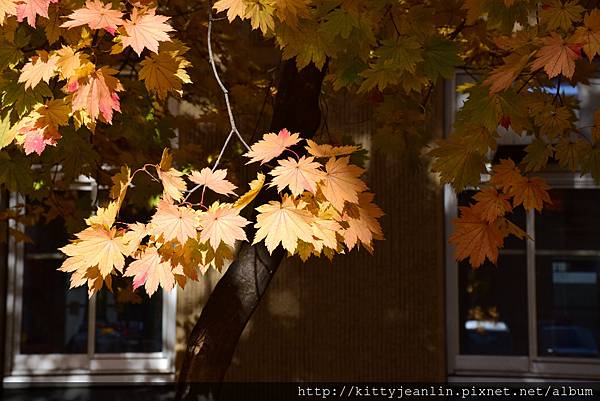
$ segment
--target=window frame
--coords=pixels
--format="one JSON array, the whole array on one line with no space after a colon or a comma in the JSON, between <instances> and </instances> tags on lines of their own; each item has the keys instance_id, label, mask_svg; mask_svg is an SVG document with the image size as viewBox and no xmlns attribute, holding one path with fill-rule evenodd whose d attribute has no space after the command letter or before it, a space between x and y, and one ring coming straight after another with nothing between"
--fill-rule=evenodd
<instances>
[{"instance_id":1,"label":"window frame","mask_svg":"<svg viewBox=\"0 0 600 401\"><path fill-rule=\"evenodd\" d=\"M448 243L453 227L452 222L458 215L458 203L457 196L450 184L446 184L443 189L445 220L444 234L445 238L446 314L446 323L447 373L449 377L482 376L506 376L528 378L564 378L587 379L600 377L600 358L552 357L537 355L537 310L536 299L535 242L528 240L526 244L527 299L529 354L522 356L505 356L471 355L460 354L459 299L458 264L454 259L454 246ZM571 172L537 173L535 174L545 179L552 188L583 189L600 189L600 185L595 183L590 175L581 176ZM450 132L457 111L456 76L445 83L445 129L446 135ZM535 238L535 211L526 212L526 232L530 237Z\"/></svg>"},{"instance_id":2,"label":"window frame","mask_svg":"<svg viewBox=\"0 0 600 401\"><path fill-rule=\"evenodd\" d=\"M176 308L178 291L164 292L162 299L162 351L147 353L114 353L94 354L95 335L96 294L90 298L88 304L88 334L86 354L20 354L20 345L22 309L22 289L24 266L24 244L16 242L14 238L9 237L7 261L8 266L6 304L6 324L4 382L9 383L82 381L91 382L173 382L175 374ZM82 176L70 187L75 190L89 191L93 200L98 191L98 186L93 178ZM24 202L24 197L12 192L9 197L9 206L13 207ZM23 230L24 226L11 220L8 227Z\"/></svg>"}]
</instances>

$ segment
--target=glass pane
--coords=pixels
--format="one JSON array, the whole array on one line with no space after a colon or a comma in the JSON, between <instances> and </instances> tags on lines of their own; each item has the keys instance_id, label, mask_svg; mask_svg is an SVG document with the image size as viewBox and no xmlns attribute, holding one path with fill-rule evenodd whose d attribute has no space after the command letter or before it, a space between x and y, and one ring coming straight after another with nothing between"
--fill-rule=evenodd
<instances>
[{"instance_id":1,"label":"glass pane","mask_svg":"<svg viewBox=\"0 0 600 401\"><path fill-rule=\"evenodd\" d=\"M600 212L597 206L600 201L600 189L556 189L551 192L553 205L536 217L536 271L539 355L545 356L586 357L595 358L599 357L600 332L600 287L598 281L600 270Z\"/></svg>"},{"instance_id":2,"label":"glass pane","mask_svg":"<svg viewBox=\"0 0 600 401\"><path fill-rule=\"evenodd\" d=\"M600 257L570 256L549 255L536 257L537 279L537 298L539 328L538 333L539 354L545 356L594 357L599 357L600 331L600 288L597 283L600 272Z\"/></svg>"},{"instance_id":3,"label":"glass pane","mask_svg":"<svg viewBox=\"0 0 600 401\"><path fill-rule=\"evenodd\" d=\"M476 269L471 268L467 260L459 263L459 303L460 353L475 355L528 355L527 283L525 241L509 238L505 242L505 247L500 251L497 266L487 263ZM522 208L518 208L508 219L525 230L525 215ZM468 205L474 192L466 191L459 195L459 206Z\"/></svg>"},{"instance_id":4,"label":"glass pane","mask_svg":"<svg viewBox=\"0 0 600 401\"><path fill-rule=\"evenodd\" d=\"M86 288L69 289L69 275L55 270L62 264L62 259L56 248L67 244L67 234L60 219L47 224L40 224L27 229L27 233L36 243L25 246L23 279L21 329L21 354L77 353L87 353L87 318L88 304Z\"/></svg>"},{"instance_id":5,"label":"glass pane","mask_svg":"<svg viewBox=\"0 0 600 401\"><path fill-rule=\"evenodd\" d=\"M113 282L114 294L104 288L97 294L96 305L96 332L95 353L148 352L162 352L162 293L159 289L152 297L148 297L142 290L132 291L130 280L115 278Z\"/></svg>"},{"instance_id":6,"label":"glass pane","mask_svg":"<svg viewBox=\"0 0 600 401\"><path fill-rule=\"evenodd\" d=\"M536 234L535 243L537 252L564 250L600 250L600 210L598 206L600 201L600 190L594 189L553 189L549 192L553 203L544 207L543 213L536 215L535 230Z\"/></svg>"}]
</instances>

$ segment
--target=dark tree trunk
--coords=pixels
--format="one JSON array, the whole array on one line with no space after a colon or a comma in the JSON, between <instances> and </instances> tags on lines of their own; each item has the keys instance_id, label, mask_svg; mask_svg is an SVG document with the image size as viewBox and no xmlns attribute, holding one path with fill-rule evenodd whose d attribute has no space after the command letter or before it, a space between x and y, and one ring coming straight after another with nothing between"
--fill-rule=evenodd
<instances>
[{"instance_id":1,"label":"dark tree trunk","mask_svg":"<svg viewBox=\"0 0 600 401\"><path fill-rule=\"evenodd\" d=\"M242 332L257 306L284 256L284 252L279 246L271 256L262 243L255 245L245 242L241 247L236 260L232 263L211 294L201 314L190 335L178 382L176 400L196 400L217 398L222 381L228 368ZM321 115L319 104L319 96L326 68L320 71L311 65L298 72L294 60L289 60L283 64L277 95L275 100L271 131L276 132L283 128L287 128L292 132L299 132L305 138L311 138L320 125ZM279 198L274 191L262 191L256 199L256 205Z\"/></svg>"}]
</instances>

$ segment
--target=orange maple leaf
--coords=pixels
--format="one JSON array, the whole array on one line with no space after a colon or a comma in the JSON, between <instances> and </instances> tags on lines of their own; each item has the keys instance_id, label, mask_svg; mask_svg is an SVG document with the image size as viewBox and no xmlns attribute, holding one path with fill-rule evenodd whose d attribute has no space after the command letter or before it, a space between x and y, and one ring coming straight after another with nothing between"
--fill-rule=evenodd
<instances>
[{"instance_id":1,"label":"orange maple leaf","mask_svg":"<svg viewBox=\"0 0 600 401\"><path fill-rule=\"evenodd\" d=\"M94 120L98 118L110 124L112 123L113 111L120 111L120 101L117 92L122 91L123 88L119 80L113 76L119 72L107 67L103 67L83 78L72 80L67 87L68 91L73 93L72 102L72 107L73 111L83 110Z\"/></svg>"},{"instance_id":2,"label":"orange maple leaf","mask_svg":"<svg viewBox=\"0 0 600 401\"><path fill-rule=\"evenodd\" d=\"M373 252L372 240L376 238L380 240L384 238L382 228L377 220L384 215L383 211L376 204L372 203L375 195L371 193L364 192L358 195L358 218L352 217L346 212L342 219L347 222L349 226L343 233L345 243L349 250L353 249L355 245L359 242L364 245L369 252Z\"/></svg>"},{"instance_id":3,"label":"orange maple leaf","mask_svg":"<svg viewBox=\"0 0 600 401\"><path fill-rule=\"evenodd\" d=\"M460 207L460 217L454 220L455 230L453 234L449 237L449 243L455 246L455 257L458 262L469 257L471 267L478 267L482 265L486 258L495 264L498 256L498 249L503 246L503 238L502 234L495 223L490 223L481 218L471 207Z\"/></svg>"},{"instance_id":4,"label":"orange maple leaf","mask_svg":"<svg viewBox=\"0 0 600 401\"><path fill-rule=\"evenodd\" d=\"M548 191L549 187L544 180L538 177L530 177L532 178L521 177L521 179L514 183L509 190L508 195L513 196L513 204L515 207L522 204L526 210L536 209L536 210L541 211L544 203L552 204Z\"/></svg>"},{"instance_id":5,"label":"orange maple leaf","mask_svg":"<svg viewBox=\"0 0 600 401\"><path fill-rule=\"evenodd\" d=\"M491 183L497 187L502 189L502 191L507 192L510 187L516 182L520 180L522 176L519 169L511 159L501 159L499 164L494 165L492 169L493 173L491 177Z\"/></svg>"},{"instance_id":6,"label":"orange maple leaf","mask_svg":"<svg viewBox=\"0 0 600 401\"><path fill-rule=\"evenodd\" d=\"M250 161L245 164L261 161L261 165L277 157L286 150L285 149L296 144L301 141L300 135L297 133L292 134L286 129L282 129L278 134L272 133L268 133L263 136L263 139L252 145L250 150L244 156L250 158Z\"/></svg>"},{"instance_id":7,"label":"orange maple leaf","mask_svg":"<svg viewBox=\"0 0 600 401\"><path fill-rule=\"evenodd\" d=\"M311 140L307 140L307 144L306 149L310 154L318 158L349 155L360 150L360 146L349 145L345 146L334 146L327 144L318 144Z\"/></svg>"},{"instance_id":8,"label":"orange maple leaf","mask_svg":"<svg viewBox=\"0 0 600 401\"><path fill-rule=\"evenodd\" d=\"M173 168L171 168L165 171L160 168L157 169L159 178L163 185L164 194L172 199L179 201L183 198L183 193L187 188L186 183L182 177L183 173Z\"/></svg>"},{"instance_id":9,"label":"orange maple leaf","mask_svg":"<svg viewBox=\"0 0 600 401\"><path fill-rule=\"evenodd\" d=\"M509 201L510 196L499 193L495 188L487 187L478 192L473 198L478 201L473 207L473 211L477 214L484 220L490 223L494 222L497 218L506 215L504 214L513 210Z\"/></svg>"},{"instance_id":10,"label":"orange maple leaf","mask_svg":"<svg viewBox=\"0 0 600 401\"><path fill-rule=\"evenodd\" d=\"M319 186L326 199L339 211L343 210L345 202L358 203L358 194L368 189L366 185L359 177L365 172L363 168L349 164L349 157L347 156L338 159L332 158L327 162L323 179Z\"/></svg>"},{"instance_id":11,"label":"orange maple leaf","mask_svg":"<svg viewBox=\"0 0 600 401\"><path fill-rule=\"evenodd\" d=\"M564 39L558 34L554 32L550 36L542 39L543 46L536 52L536 59L532 64L532 70L543 68L550 79L561 74L570 79L573 75L575 70L575 61L581 57L580 51L582 45L578 43L572 43Z\"/></svg>"}]
</instances>

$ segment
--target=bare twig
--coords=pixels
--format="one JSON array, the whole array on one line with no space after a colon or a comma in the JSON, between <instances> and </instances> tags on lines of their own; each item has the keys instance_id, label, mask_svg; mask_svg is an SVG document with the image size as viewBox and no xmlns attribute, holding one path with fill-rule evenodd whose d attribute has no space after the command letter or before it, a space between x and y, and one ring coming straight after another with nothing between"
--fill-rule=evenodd
<instances>
[{"instance_id":1,"label":"bare twig","mask_svg":"<svg viewBox=\"0 0 600 401\"><path fill-rule=\"evenodd\" d=\"M230 141L234 133L248 151L250 147L244 140L236 126L235 120L229 97L229 92L219 76L214 58L211 39L212 35L212 24L215 20L212 15L212 10L209 14L207 38L207 46L210 64L215 78L224 96L228 114L231 129L219 154L211 170L214 172L217 168ZM199 184L190 190L184 199L185 203L191 195L193 193L203 186L203 184ZM203 201L205 192L205 186L202 192L201 205Z\"/></svg>"}]
</instances>

